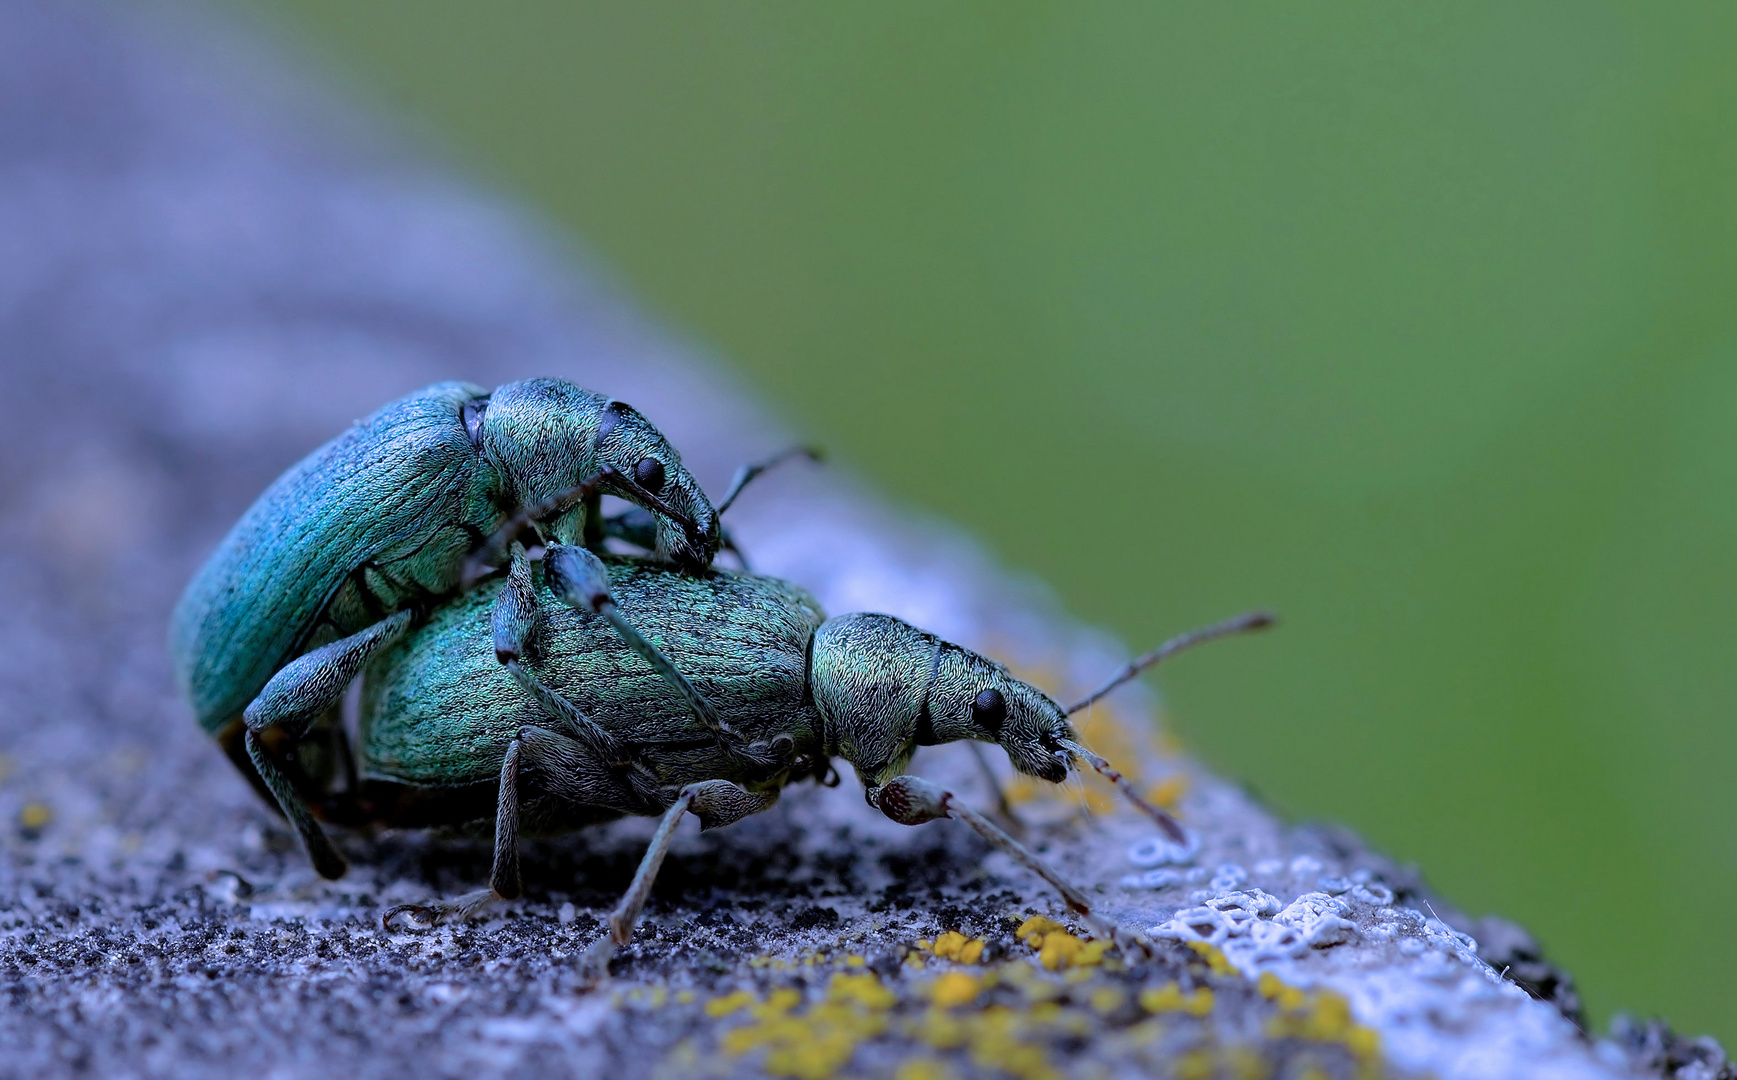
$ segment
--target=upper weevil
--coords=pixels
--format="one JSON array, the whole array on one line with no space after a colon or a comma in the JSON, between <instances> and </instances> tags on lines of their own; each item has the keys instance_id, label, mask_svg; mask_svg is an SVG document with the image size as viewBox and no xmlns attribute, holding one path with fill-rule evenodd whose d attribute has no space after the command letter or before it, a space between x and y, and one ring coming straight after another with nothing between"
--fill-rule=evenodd
<instances>
[{"instance_id":1,"label":"upper weevil","mask_svg":"<svg viewBox=\"0 0 1737 1080\"><path fill-rule=\"evenodd\" d=\"M723 540L718 515L663 434L631 407L559 379L541 378L506 384L491 393L468 383L442 382L389 403L289 469L254 502L187 586L172 616L170 643L179 682L205 730L219 738L239 768L270 792L303 833L322 875L339 876L345 866L297 804L299 794L315 786L288 741L334 709L346 686L372 655L447 597L506 563L509 545L526 532L549 544L599 546L609 525L598 512L602 493L617 495L648 513L617 518L659 558L690 572L709 567ZM702 720L715 721L709 706L624 620L617 627L675 687ZM536 612L519 611L528 628Z\"/></svg>"},{"instance_id":2,"label":"upper weevil","mask_svg":"<svg viewBox=\"0 0 1737 1080\"><path fill-rule=\"evenodd\" d=\"M355 791L335 792L321 807L331 819L415 826L494 821L496 838L490 889L451 901L394 909L431 915L466 914L493 899L519 896L518 841L521 824L540 832L563 831L627 815L664 815L661 825L595 959L627 940L681 815L693 811L707 828L767 809L793 780L827 777L834 756L853 765L871 805L902 824L956 817L1054 884L1072 908L1091 919L1084 896L950 792L905 773L916 748L966 739L998 744L1021 773L1058 783L1081 761L1100 771L1180 842L1184 834L1170 817L1144 801L1109 763L1083 746L1066 718L1151 664L1196 641L1268 624L1265 615L1246 616L1176 640L1130 665L1102 689L1068 710L991 660L884 614L853 614L827 619L806 592L778 579L716 570L695 578L617 556L602 560L582 549L556 548L542 575L570 604L550 606L533 648L520 623L502 617L498 596L542 590L525 552L516 546L509 578L449 604L375 658L364 674L359 737L363 780ZM737 738L760 753L724 754L671 688L592 611L619 603L668 655L678 658Z\"/></svg>"}]
</instances>

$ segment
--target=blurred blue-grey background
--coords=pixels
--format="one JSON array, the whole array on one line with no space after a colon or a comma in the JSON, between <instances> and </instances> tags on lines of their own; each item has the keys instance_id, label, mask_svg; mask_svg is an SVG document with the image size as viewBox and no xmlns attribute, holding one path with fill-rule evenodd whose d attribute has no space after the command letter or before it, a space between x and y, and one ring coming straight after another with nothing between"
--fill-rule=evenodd
<instances>
[{"instance_id":1,"label":"blurred blue-grey background","mask_svg":"<svg viewBox=\"0 0 1737 1080\"><path fill-rule=\"evenodd\" d=\"M1668 1013L1679 1028L1737 1039L1737 929L1737 663L1737 9L1727 4L1007 3L657 4L522 0L207 0L324 72L365 108L386 112L481 181L520 195L597 256L646 305L739 369L809 434L895 495L966 526L1008 563L1047 579L1073 611L1140 645L1253 604L1277 608L1287 625L1264 641L1206 651L1164 677L1176 729L1195 751L1293 816L1341 819L1408 860L1471 912L1497 911L1526 923L1579 979L1598 1027L1615 1009Z\"/></svg>"}]
</instances>

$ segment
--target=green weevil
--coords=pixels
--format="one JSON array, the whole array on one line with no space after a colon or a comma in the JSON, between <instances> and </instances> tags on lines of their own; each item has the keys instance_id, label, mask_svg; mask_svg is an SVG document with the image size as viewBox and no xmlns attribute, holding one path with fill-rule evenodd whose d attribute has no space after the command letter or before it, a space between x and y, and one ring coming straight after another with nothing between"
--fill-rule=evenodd
<instances>
[{"instance_id":1,"label":"green weevil","mask_svg":"<svg viewBox=\"0 0 1737 1080\"><path fill-rule=\"evenodd\" d=\"M394 826L460 825L494 821L495 849L489 888L452 900L395 908L384 916L465 917L489 902L520 895L520 831L563 832L629 815L663 816L655 838L592 960L599 964L628 939L682 814L693 812L708 829L770 808L788 783L829 777L835 756L852 764L870 805L905 825L953 816L1054 884L1073 909L1091 918L1086 899L1016 841L941 787L905 773L917 747L966 740L996 743L1020 773L1059 783L1078 761L1092 765L1180 842L1185 835L1169 815L1145 802L1109 763L1083 746L1060 705L1000 664L888 615L860 613L827 618L809 593L780 579L715 569L702 576L680 575L648 562L568 548L539 574L522 547L515 546L509 576L453 601L379 653L364 673L358 736L362 781L356 798L336 797L326 806ZM733 732L766 752L754 759L722 754L676 692L594 612L606 606L626 609L662 651L678 659ZM1078 709L1179 648L1211 637L1266 625L1267 617L1253 614L1177 639L1126 668ZM532 606L541 588L553 588L566 604ZM509 613L519 609L542 611L540 630Z\"/></svg>"},{"instance_id":2,"label":"green weevil","mask_svg":"<svg viewBox=\"0 0 1737 1080\"><path fill-rule=\"evenodd\" d=\"M506 384L489 393L468 383L442 382L389 403L289 469L252 504L187 586L172 615L170 642L179 684L205 730L219 739L240 770L272 796L303 836L322 876L339 877L346 867L299 803L318 784L308 773L351 766L331 718L346 687L370 658L447 598L499 569L516 537L529 533L553 545L600 546L609 525L598 512L602 493L618 495L649 515L630 519L632 538L651 547L656 557L692 574L709 567L722 541L718 515L663 435L633 408L560 379L542 378ZM718 729L714 712L666 659L617 616L617 631L669 680L699 718ZM318 725L326 740L297 746Z\"/></svg>"}]
</instances>

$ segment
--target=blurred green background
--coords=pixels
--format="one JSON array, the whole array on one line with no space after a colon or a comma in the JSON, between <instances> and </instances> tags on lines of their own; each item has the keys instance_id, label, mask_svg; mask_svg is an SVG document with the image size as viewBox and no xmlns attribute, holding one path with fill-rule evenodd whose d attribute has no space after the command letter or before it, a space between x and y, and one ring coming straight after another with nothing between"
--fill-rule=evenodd
<instances>
[{"instance_id":1,"label":"blurred green background","mask_svg":"<svg viewBox=\"0 0 1737 1080\"><path fill-rule=\"evenodd\" d=\"M1165 678L1181 733L1201 754L1293 816L1339 818L1426 872L1465 908L1522 920L1579 979L1600 1028L1614 1009L1668 1014L1680 1027L1736 1040L1737 724L1737 5L1567 4L601 4L568 0L226 0L451 150L477 175L539 204L599 253L651 309L718 349L805 429L897 496L952 518L1135 646L1257 603L1284 613L1281 633L1192 657Z\"/></svg>"}]
</instances>

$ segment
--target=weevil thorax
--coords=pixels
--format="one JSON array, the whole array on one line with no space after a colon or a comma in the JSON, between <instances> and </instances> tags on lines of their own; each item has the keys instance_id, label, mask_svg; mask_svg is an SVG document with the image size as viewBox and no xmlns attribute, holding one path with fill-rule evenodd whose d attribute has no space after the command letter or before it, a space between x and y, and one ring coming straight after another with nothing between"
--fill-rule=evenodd
<instances>
[{"instance_id":1,"label":"weevil thorax","mask_svg":"<svg viewBox=\"0 0 1737 1080\"><path fill-rule=\"evenodd\" d=\"M540 378L502 385L494 391L478 421L478 447L500 476L506 503L526 507L583 482L607 465L647 490L693 523L690 531L649 505L657 525L657 556L696 571L709 565L720 547L721 535L717 514L676 451L652 423L627 404L606 398L561 379ZM578 544L585 521L582 507L575 507L548 524L558 541Z\"/></svg>"},{"instance_id":2,"label":"weevil thorax","mask_svg":"<svg viewBox=\"0 0 1737 1080\"><path fill-rule=\"evenodd\" d=\"M1004 666L885 614L853 614L830 619L816 631L808 670L813 697L822 718L828 755L842 757L853 766L870 797L889 780L905 772L916 747L970 739L998 743L1019 772L1053 782L1066 778L1069 757L1060 751L1060 740L1077 740L1060 707L1037 688L1011 675Z\"/></svg>"}]
</instances>

